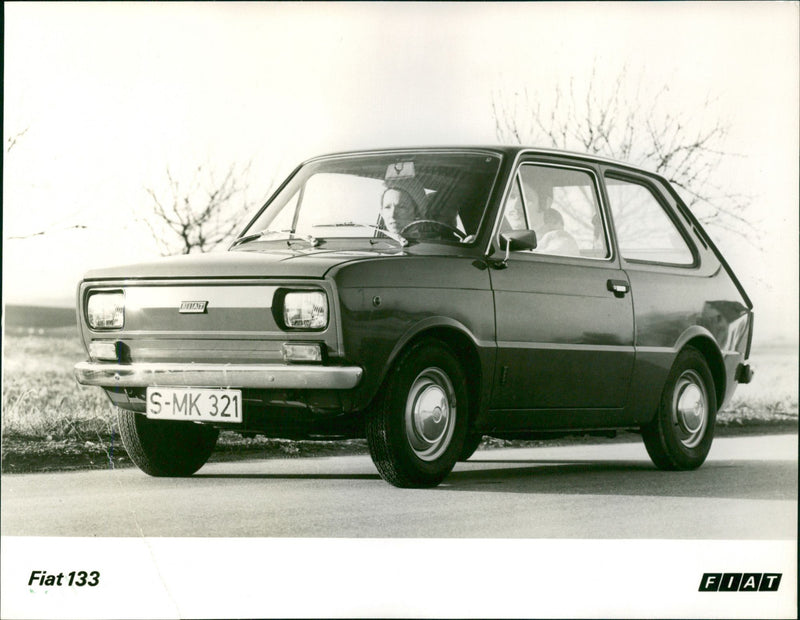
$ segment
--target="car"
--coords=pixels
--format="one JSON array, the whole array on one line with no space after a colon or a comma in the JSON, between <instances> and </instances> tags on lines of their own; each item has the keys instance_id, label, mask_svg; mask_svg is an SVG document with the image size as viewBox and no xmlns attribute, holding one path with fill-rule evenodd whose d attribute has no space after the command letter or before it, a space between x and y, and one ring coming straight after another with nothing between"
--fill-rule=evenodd
<instances>
[{"instance_id":1,"label":"car","mask_svg":"<svg viewBox=\"0 0 800 620\"><path fill-rule=\"evenodd\" d=\"M637 431L657 468L689 471L702 465L713 441L716 413L753 374L749 361L754 307L738 279L694 215L666 178L631 165L584 154L514 146L385 149L325 155L301 163L246 225L227 251L165 258L139 264L89 271L77 287L79 330L89 358L74 367L78 383L102 387L118 411L119 431L129 456L140 469L153 476L189 476L208 460L221 430L294 439L364 438L380 476L397 487L433 487L444 481L459 460L469 459L485 436L519 440Z\"/></svg>"}]
</instances>

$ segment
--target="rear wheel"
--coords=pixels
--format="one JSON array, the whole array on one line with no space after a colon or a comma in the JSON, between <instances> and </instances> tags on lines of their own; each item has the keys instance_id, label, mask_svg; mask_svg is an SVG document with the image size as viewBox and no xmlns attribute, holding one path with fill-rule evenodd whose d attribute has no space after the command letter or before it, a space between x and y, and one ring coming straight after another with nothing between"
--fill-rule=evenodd
<instances>
[{"instance_id":1,"label":"rear wheel","mask_svg":"<svg viewBox=\"0 0 800 620\"><path fill-rule=\"evenodd\" d=\"M687 348L678 355L668 376L662 396L658 413L652 421L642 428L643 439L649 455L658 468L668 470L688 470L697 468L705 461L713 440L717 406L713 379L705 358L695 349Z\"/></svg>"},{"instance_id":2,"label":"rear wheel","mask_svg":"<svg viewBox=\"0 0 800 620\"><path fill-rule=\"evenodd\" d=\"M390 372L382 399L376 410L367 416L366 433L371 456L382 478L397 487L432 487L440 483L453 468L462 451L467 428L469 405L465 377L457 358L445 344L436 340L425 340L414 345L402 355Z\"/></svg>"},{"instance_id":3,"label":"rear wheel","mask_svg":"<svg viewBox=\"0 0 800 620\"><path fill-rule=\"evenodd\" d=\"M162 477L181 477L190 476L206 463L216 444L219 431L212 427L191 422L151 420L144 415L121 409L118 412L118 421L123 444L132 461L143 471L151 476Z\"/></svg>"}]
</instances>

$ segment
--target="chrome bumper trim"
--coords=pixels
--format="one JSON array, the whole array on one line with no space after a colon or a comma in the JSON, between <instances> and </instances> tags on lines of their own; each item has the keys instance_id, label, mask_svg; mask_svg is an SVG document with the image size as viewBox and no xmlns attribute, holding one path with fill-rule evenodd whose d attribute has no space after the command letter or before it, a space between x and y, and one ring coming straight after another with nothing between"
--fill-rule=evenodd
<instances>
[{"instance_id":1,"label":"chrome bumper trim","mask_svg":"<svg viewBox=\"0 0 800 620\"><path fill-rule=\"evenodd\" d=\"M309 389L349 389L355 387L362 377L363 371L360 367L319 366L315 365L235 364L138 363L130 364L88 362L77 363L74 368L75 377L80 384L107 387L203 387L230 388Z\"/></svg>"}]
</instances>

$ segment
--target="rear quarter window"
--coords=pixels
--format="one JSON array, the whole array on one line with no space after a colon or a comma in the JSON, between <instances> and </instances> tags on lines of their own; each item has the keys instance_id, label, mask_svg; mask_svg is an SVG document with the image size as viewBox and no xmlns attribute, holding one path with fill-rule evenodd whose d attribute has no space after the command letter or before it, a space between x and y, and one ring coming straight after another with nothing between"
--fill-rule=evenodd
<instances>
[{"instance_id":1,"label":"rear quarter window","mask_svg":"<svg viewBox=\"0 0 800 620\"><path fill-rule=\"evenodd\" d=\"M632 181L606 177L606 186L610 208L614 221L620 253L625 260L688 267L694 265L695 259L692 251L677 226L669 216L661 203L647 185Z\"/></svg>"}]
</instances>

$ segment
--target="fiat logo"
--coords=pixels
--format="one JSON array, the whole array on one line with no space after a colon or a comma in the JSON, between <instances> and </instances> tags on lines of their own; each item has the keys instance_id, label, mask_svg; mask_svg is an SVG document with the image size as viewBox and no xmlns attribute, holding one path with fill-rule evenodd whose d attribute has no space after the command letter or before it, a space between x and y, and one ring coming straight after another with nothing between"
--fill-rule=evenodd
<instances>
[{"instance_id":1,"label":"fiat logo","mask_svg":"<svg viewBox=\"0 0 800 620\"><path fill-rule=\"evenodd\" d=\"M179 313L205 313L207 308L208 301L182 301L179 308Z\"/></svg>"}]
</instances>

